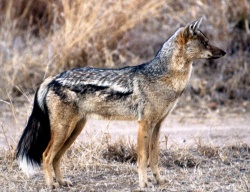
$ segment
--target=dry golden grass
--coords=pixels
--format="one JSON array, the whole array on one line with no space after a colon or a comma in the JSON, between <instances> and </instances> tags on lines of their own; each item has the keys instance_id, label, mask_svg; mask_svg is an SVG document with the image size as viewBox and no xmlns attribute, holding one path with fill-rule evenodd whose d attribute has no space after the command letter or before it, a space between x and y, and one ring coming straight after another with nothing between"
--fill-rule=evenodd
<instances>
[{"instance_id":1,"label":"dry golden grass","mask_svg":"<svg viewBox=\"0 0 250 192\"><path fill-rule=\"evenodd\" d=\"M162 146L160 153L160 169L162 177L167 180L162 186L152 185L147 191L236 191L247 192L250 188L250 170L249 166L250 160L250 147L244 144L239 143L232 146L217 147L205 145L200 140L194 147L181 148L178 146ZM66 178L71 179L75 186L68 188L60 187L56 191L138 191L138 184L135 147L129 141L122 139L112 142L108 139L107 134L97 140L94 138L84 143L77 141L64 157L62 169ZM0 162L0 182L1 186L4 191L49 191L46 187L42 171L41 170L31 177L27 178L18 167L17 162L13 160L13 150L1 149ZM134 159L132 162L131 157ZM152 183L154 184L153 178Z\"/></svg>"},{"instance_id":2,"label":"dry golden grass","mask_svg":"<svg viewBox=\"0 0 250 192\"><path fill-rule=\"evenodd\" d=\"M44 28L35 27L33 22L26 30L20 29L18 21L25 17L27 13L32 14L28 11L19 17L15 18L11 12L16 10L10 6L16 1L12 0L7 3L5 19L1 26L0 37L2 41L2 47L0 47L0 59L3 71L3 75L0 80L6 82L5 86L1 86L2 90L19 95L20 93L16 86L26 89L35 88L43 79L49 75L54 75L67 69L74 67L87 66L85 65L100 67L117 67L112 58L116 57L124 61L125 60L120 52L119 42L125 33L149 17L156 17L160 15L160 8L164 2L144 1L117 1L113 2L104 0L100 1L80 1L82 0L71 1L65 0L60 3L61 9L55 9L53 14L49 12L50 16L56 15L60 16L54 18L54 23L51 23L50 30L46 31L46 36L37 37L32 29L33 26L43 34ZM27 10L33 9L31 5L27 4ZM137 56L131 54L135 61ZM60 23L58 17L64 22ZM2 97L6 94L3 91ZM49 15L45 15L50 19ZM49 1L44 1L49 4Z\"/></svg>"},{"instance_id":3,"label":"dry golden grass","mask_svg":"<svg viewBox=\"0 0 250 192\"><path fill-rule=\"evenodd\" d=\"M33 93L44 78L74 67L90 66L97 67L120 67L126 65L135 65L152 59L162 43L179 27L201 16L207 17L201 28L214 43L227 51L227 55L219 60L213 61L196 61L200 64L195 67L194 76L184 98L195 107L216 109L220 106L242 106L243 110L249 109L249 94L250 88L249 65L250 34L249 30L250 12L250 4L247 0L233 1L219 1L213 0L195 1L169 0L165 1L143 0L119 1L95 0L91 1L79 0L72 1L66 0L3 0L0 6L0 75L0 98L6 100L9 96L15 98L23 94ZM185 103L181 99L180 106Z\"/></svg>"}]
</instances>

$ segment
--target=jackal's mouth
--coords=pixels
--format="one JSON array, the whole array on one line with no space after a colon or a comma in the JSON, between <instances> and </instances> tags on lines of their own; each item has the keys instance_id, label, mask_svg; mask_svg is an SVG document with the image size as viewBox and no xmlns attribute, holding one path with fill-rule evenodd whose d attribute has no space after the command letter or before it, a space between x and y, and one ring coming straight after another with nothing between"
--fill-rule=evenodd
<instances>
[{"instance_id":1,"label":"jackal's mouth","mask_svg":"<svg viewBox=\"0 0 250 192\"><path fill-rule=\"evenodd\" d=\"M212 59L217 59L223 56L224 55L215 55L211 56L208 58L209 60Z\"/></svg>"},{"instance_id":2,"label":"jackal's mouth","mask_svg":"<svg viewBox=\"0 0 250 192\"><path fill-rule=\"evenodd\" d=\"M217 59L225 55L227 53L225 51L221 50L219 54L209 55L211 56L207 59Z\"/></svg>"}]
</instances>

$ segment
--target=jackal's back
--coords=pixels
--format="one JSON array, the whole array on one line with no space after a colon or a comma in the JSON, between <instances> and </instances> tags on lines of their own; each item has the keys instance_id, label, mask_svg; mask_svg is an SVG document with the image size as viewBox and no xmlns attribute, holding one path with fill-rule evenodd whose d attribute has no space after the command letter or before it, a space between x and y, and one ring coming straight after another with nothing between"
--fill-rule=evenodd
<instances>
[{"instance_id":1,"label":"jackal's back","mask_svg":"<svg viewBox=\"0 0 250 192\"><path fill-rule=\"evenodd\" d=\"M105 118L118 119L136 119L138 112L138 102L139 91L137 85L136 70L133 66L120 69L106 69L86 68L82 68L70 70L62 73L56 76L55 80L51 82L49 86L51 91L59 97L64 102L75 103L79 111L86 116L93 116L93 115Z\"/></svg>"}]
</instances>

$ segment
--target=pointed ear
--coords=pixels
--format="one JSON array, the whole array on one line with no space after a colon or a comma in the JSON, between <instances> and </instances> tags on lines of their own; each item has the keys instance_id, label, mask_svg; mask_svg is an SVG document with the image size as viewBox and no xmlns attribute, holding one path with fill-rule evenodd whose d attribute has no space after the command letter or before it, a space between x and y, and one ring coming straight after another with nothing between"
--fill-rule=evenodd
<instances>
[{"instance_id":1,"label":"pointed ear","mask_svg":"<svg viewBox=\"0 0 250 192\"><path fill-rule=\"evenodd\" d=\"M194 26L193 25L194 30L198 29L204 17L201 17L199 20L195 21Z\"/></svg>"},{"instance_id":2,"label":"pointed ear","mask_svg":"<svg viewBox=\"0 0 250 192\"><path fill-rule=\"evenodd\" d=\"M201 19L192 22L187 25L186 26L184 30L184 36L187 37L190 35L191 36L193 36L195 31L198 29L203 19L203 17L199 18Z\"/></svg>"}]
</instances>

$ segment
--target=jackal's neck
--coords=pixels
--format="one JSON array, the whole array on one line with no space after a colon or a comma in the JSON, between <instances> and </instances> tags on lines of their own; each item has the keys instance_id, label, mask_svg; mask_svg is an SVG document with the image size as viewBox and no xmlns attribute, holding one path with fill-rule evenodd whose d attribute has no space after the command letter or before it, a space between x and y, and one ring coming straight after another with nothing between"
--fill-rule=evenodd
<instances>
[{"instance_id":1,"label":"jackal's neck","mask_svg":"<svg viewBox=\"0 0 250 192\"><path fill-rule=\"evenodd\" d=\"M161 49L153 60L146 65L144 67L144 71L147 75L148 73L152 78L156 77L157 78L164 76L172 76L174 72L175 74L177 73L185 75L185 74L189 73L192 66L192 61L191 61L186 57L185 50L185 46L181 41L181 34L182 30L181 28L176 31L174 35L169 38L164 44Z\"/></svg>"},{"instance_id":2,"label":"jackal's neck","mask_svg":"<svg viewBox=\"0 0 250 192\"><path fill-rule=\"evenodd\" d=\"M182 34L181 36L182 30L182 28L181 28L177 30L174 35L169 38L164 44L159 52L156 57L156 59L160 65L166 65L168 70L168 73L173 71L177 71L181 72L182 71L184 72L190 68L190 65L192 65L192 61L187 58L185 51L185 45L182 40Z\"/></svg>"},{"instance_id":3,"label":"jackal's neck","mask_svg":"<svg viewBox=\"0 0 250 192\"><path fill-rule=\"evenodd\" d=\"M153 72L154 76L158 80L164 82L166 82L166 85L171 85L174 91L181 92L185 87L190 77L190 76L192 69L192 61L187 58L185 50L185 44L183 43L181 37L182 39L181 29L180 29L175 32L175 34L166 41L161 49L153 60L148 64L148 68L150 68Z\"/></svg>"}]
</instances>

